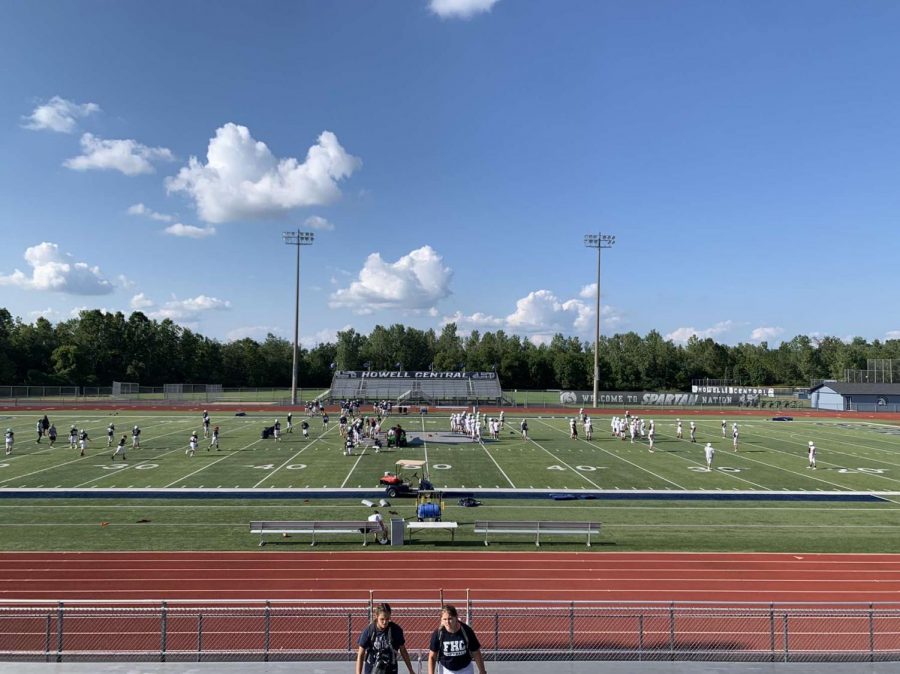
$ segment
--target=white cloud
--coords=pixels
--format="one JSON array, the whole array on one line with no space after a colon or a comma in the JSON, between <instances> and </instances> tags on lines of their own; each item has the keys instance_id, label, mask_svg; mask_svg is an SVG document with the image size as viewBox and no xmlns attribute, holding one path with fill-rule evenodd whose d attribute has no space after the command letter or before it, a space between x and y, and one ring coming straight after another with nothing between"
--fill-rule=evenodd
<instances>
[{"instance_id":1,"label":"white cloud","mask_svg":"<svg viewBox=\"0 0 900 674\"><path fill-rule=\"evenodd\" d=\"M313 229L324 230L331 231L335 229L335 225L323 217L319 216L312 216L307 218L305 222L306 227Z\"/></svg>"},{"instance_id":2,"label":"white cloud","mask_svg":"<svg viewBox=\"0 0 900 674\"><path fill-rule=\"evenodd\" d=\"M103 314L112 314L113 312L109 309L105 307L99 307L79 306L71 309L68 315L72 318L80 318L82 313L88 311L98 311Z\"/></svg>"},{"instance_id":3,"label":"white cloud","mask_svg":"<svg viewBox=\"0 0 900 674\"><path fill-rule=\"evenodd\" d=\"M149 319L162 320L167 318L180 323L197 320L205 313L210 311L227 310L232 307L229 301L203 295L199 295L195 298L183 300L172 300L165 303L157 310L148 314Z\"/></svg>"},{"instance_id":4,"label":"white cloud","mask_svg":"<svg viewBox=\"0 0 900 674\"><path fill-rule=\"evenodd\" d=\"M169 149L160 147L152 148L131 139L121 139L105 140L86 132L81 139L82 155L68 159L62 163L67 168L80 171L93 170L116 170L130 176L156 172L151 161L161 160L172 161L174 157Z\"/></svg>"},{"instance_id":5,"label":"white cloud","mask_svg":"<svg viewBox=\"0 0 900 674\"><path fill-rule=\"evenodd\" d=\"M696 335L699 339L714 338L733 329L734 325L733 321L729 320L720 322L709 328L703 329L699 329L692 327L681 327L666 335L664 339L683 344L687 342L692 335Z\"/></svg>"},{"instance_id":6,"label":"white cloud","mask_svg":"<svg viewBox=\"0 0 900 674\"><path fill-rule=\"evenodd\" d=\"M42 317L48 320L58 313L53 309L49 307L42 310L38 310L30 311L29 315L33 322Z\"/></svg>"},{"instance_id":7,"label":"white cloud","mask_svg":"<svg viewBox=\"0 0 900 674\"><path fill-rule=\"evenodd\" d=\"M130 301L130 309L138 311L154 306L156 304L143 293L135 294Z\"/></svg>"},{"instance_id":8,"label":"white cloud","mask_svg":"<svg viewBox=\"0 0 900 674\"><path fill-rule=\"evenodd\" d=\"M339 289L330 296L329 304L332 308L349 307L356 313L370 313L375 309L429 310L436 302L450 295L449 285L453 271L443 264L443 258L427 244L392 263L385 262L377 252L369 255L357 279L347 288Z\"/></svg>"},{"instance_id":9,"label":"white cloud","mask_svg":"<svg viewBox=\"0 0 900 674\"><path fill-rule=\"evenodd\" d=\"M759 342L772 340L784 333L784 329L780 327L759 327L752 330L750 338L751 341Z\"/></svg>"},{"instance_id":10,"label":"white cloud","mask_svg":"<svg viewBox=\"0 0 900 674\"><path fill-rule=\"evenodd\" d=\"M465 315L458 311L451 315L443 317L441 321L441 326L451 323L455 323L460 334L469 334L473 330L486 330L493 331L506 328L506 323L504 319L480 312L476 312L470 315Z\"/></svg>"},{"instance_id":11,"label":"white cloud","mask_svg":"<svg viewBox=\"0 0 900 674\"><path fill-rule=\"evenodd\" d=\"M467 316L458 311L454 315L444 317L441 321L441 326L451 322L456 323L460 333L464 335L476 329L493 331L501 329L508 333L523 335L535 344L548 343L557 332L566 335L576 334L584 338L593 339L595 323L593 306L576 299L562 300L549 290L537 290L516 301L516 310L503 318L479 312ZM613 306L601 305L601 328L608 333L623 320L620 314Z\"/></svg>"},{"instance_id":12,"label":"white cloud","mask_svg":"<svg viewBox=\"0 0 900 674\"><path fill-rule=\"evenodd\" d=\"M216 130L216 136L209 141L206 164L191 156L188 166L182 168L176 176L167 179L166 184L168 192L186 192L195 202L198 214L204 221L214 223L277 216L299 207L327 204L336 200L341 194L336 182L348 177L361 166L361 160L347 153L332 132L324 131L319 137L316 145L310 147L303 163L294 158L277 159L264 143L254 140L247 127L229 123Z\"/></svg>"},{"instance_id":13,"label":"white cloud","mask_svg":"<svg viewBox=\"0 0 900 674\"><path fill-rule=\"evenodd\" d=\"M165 233L173 236L182 237L187 237L197 239L205 238L216 234L216 229L211 226L206 226L202 228L190 225L186 225L181 223L176 223L164 229Z\"/></svg>"},{"instance_id":14,"label":"white cloud","mask_svg":"<svg viewBox=\"0 0 900 674\"><path fill-rule=\"evenodd\" d=\"M442 18L457 18L468 19L477 14L487 12L495 5L498 0L430 0L430 10Z\"/></svg>"},{"instance_id":15,"label":"white cloud","mask_svg":"<svg viewBox=\"0 0 900 674\"><path fill-rule=\"evenodd\" d=\"M891 340L900 339L900 330L891 330L893 331L888 331L885 336L885 339Z\"/></svg>"},{"instance_id":16,"label":"white cloud","mask_svg":"<svg viewBox=\"0 0 900 674\"><path fill-rule=\"evenodd\" d=\"M100 107L94 103L78 104L55 95L45 104L36 107L30 116L24 118L25 122L24 127L33 130L47 130L65 133L72 133L76 128L76 118L82 118L100 111Z\"/></svg>"},{"instance_id":17,"label":"white cloud","mask_svg":"<svg viewBox=\"0 0 900 674\"><path fill-rule=\"evenodd\" d=\"M113 292L113 285L101 275L99 267L89 265L83 262L76 262L70 254L60 252L57 244L46 242L27 248L24 257L33 270L30 277L17 269L10 275L0 275L0 285L14 286L22 289L59 292L76 295L101 295Z\"/></svg>"},{"instance_id":18,"label":"white cloud","mask_svg":"<svg viewBox=\"0 0 900 674\"><path fill-rule=\"evenodd\" d=\"M161 222L171 222L174 220L173 216L156 212L148 208L142 203L138 203L129 207L127 211L129 215L143 216Z\"/></svg>"},{"instance_id":19,"label":"white cloud","mask_svg":"<svg viewBox=\"0 0 900 674\"><path fill-rule=\"evenodd\" d=\"M119 274L116 278L116 286L123 289L132 289L136 284L123 274Z\"/></svg>"},{"instance_id":20,"label":"white cloud","mask_svg":"<svg viewBox=\"0 0 900 674\"><path fill-rule=\"evenodd\" d=\"M583 299L593 299L596 297L596 293L597 283L592 283L587 285L583 286L579 292L578 296Z\"/></svg>"},{"instance_id":21,"label":"white cloud","mask_svg":"<svg viewBox=\"0 0 900 674\"><path fill-rule=\"evenodd\" d=\"M234 329L226 333L225 338L225 342L232 342L247 338L253 339L254 341L263 342L269 333L277 335L279 331L278 327L270 326L243 326Z\"/></svg>"}]
</instances>

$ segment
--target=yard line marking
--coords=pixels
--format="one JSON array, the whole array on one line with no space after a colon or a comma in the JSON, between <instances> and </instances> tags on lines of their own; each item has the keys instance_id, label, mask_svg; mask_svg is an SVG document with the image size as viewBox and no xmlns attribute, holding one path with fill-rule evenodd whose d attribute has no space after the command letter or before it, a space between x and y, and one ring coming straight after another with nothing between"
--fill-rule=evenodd
<instances>
[{"instance_id":1,"label":"yard line marking","mask_svg":"<svg viewBox=\"0 0 900 674\"><path fill-rule=\"evenodd\" d=\"M79 456L72 460L64 462L60 464L56 464L21 475L5 479L6 480L0 480L0 484L4 484L8 482L37 474L82 461L88 459L98 459L97 455L92 456ZM182 430L173 431L158 437L163 437L177 433L183 432L183 428ZM16 457L19 458L24 458L24 454L22 457ZM40 453L47 453L44 451Z\"/></svg>"},{"instance_id":2,"label":"yard line marking","mask_svg":"<svg viewBox=\"0 0 900 674\"><path fill-rule=\"evenodd\" d=\"M880 464L896 467L900 464L893 462L867 456L845 452L831 448L826 449L827 455L838 455L848 457L852 459L862 459ZM842 444L865 449L869 449L880 452L890 452L896 456L896 447L884 449L855 443L842 442ZM820 459L817 463L838 468L844 467L832 462L824 461ZM781 450L772 448L770 451L791 455L791 453ZM779 439L763 433L756 433L760 436L771 439ZM891 478L883 475L878 475L883 479L887 479L891 481L899 481L895 478ZM797 441L805 450L806 444L806 440ZM799 434L791 433L791 437L795 437Z\"/></svg>"},{"instance_id":3,"label":"yard line marking","mask_svg":"<svg viewBox=\"0 0 900 674\"><path fill-rule=\"evenodd\" d=\"M589 444L607 454L611 457L627 463L632 466L651 475L682 490L686 490L686 487L655 473L648 469L621 456L619 456L597 444L591 442ZM542 420L542 418L538 417L539 422L560 433L566 435L565 431L558 429ZM539 444L535 442L534 444Z\"/></svg>"},{"instance_id":4,"label":"yard line marking","mask_svg":"<svg viewBox=\"0 0 900 674\"><path fill-rule=\"evenodd\" d=\"M425 466L425 470L427 473L428 459L428 446L427 441L423 439L423 443ZM422 428L424 434L425 431L425 426L424 417L420 417L422 424Z\"/></svg>"},{"instance_id":5,"label":"yard line marking","mask_svg":"<svg viewBox=\"0 0 900 674\"><path fill-rule=\"evenodd\" d=\"M164 486L163 488L169 488L182 481L228 458L231 455L227 454L219 459L188 474ZM243 451L262 441L261 437L250 444L243 447L237 451ZM182 485L183 489L187 485Z\"/></svg>"},{"instance_id":6,"label":"yard line marking","mask_svg":"<svg viewBox=\"0 0 900 674\"><path fill-rule=\"evenodd\" d=\"M279 466L265 476L258 482L254 486L254 488L258 487L270 477L283 468L288 465L297 457L320 440L324 434L324 433L318 436L310 443L304 445L303 448L290 457Z\"/></svg>"},{"instance_id":7,"label":"yard line marking","mask_svg":"<svg viewBox=\"0 0 900 674\"><path fill-rule=\"evenodd\" d=\"M494 457L488 451L483 442L479 440L481 447L485 453L492 461L497 467L500 472L509 483L512 488L516 488L515 484L512 481L501 467Z\"/></svg>"}]
</instances>

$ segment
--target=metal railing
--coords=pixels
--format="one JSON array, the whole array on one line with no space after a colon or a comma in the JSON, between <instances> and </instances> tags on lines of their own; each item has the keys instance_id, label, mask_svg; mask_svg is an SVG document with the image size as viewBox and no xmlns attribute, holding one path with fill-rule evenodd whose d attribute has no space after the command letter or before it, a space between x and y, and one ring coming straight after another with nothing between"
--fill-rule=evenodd
<instances>
[{"instance_id":1,"label":"metal railing","mask_svg":"<svg viewBox=\"0 0 900 674\"><path fill-rule=\"evenodd\" d=\"M457 604L462 618L476 630L486 660L544 661L551 660L667 660L777 662L843 661L867 662L900 660L900 604L874 605L677 604L582 602L463 601ZM371 618L371 601L322 601L174 602L7 602L0 605L0 660L63 662L111 660L172 661L307 661L350 660L355 658L357 638ZM430 635L439 623L439 602L391 599L394 620L403 627L411 657L421 664L426 658Z\"/></svg>"}]
</instances>

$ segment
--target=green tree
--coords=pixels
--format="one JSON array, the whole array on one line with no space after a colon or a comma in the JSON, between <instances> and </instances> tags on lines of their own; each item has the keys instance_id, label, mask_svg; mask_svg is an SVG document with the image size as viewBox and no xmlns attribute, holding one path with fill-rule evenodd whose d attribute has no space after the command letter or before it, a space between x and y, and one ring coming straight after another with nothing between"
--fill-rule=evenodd
<instances>
[{"instance_id":1,"label":"green tree","mask_svg":"<svg viewBox=\"0 0 900 674\"><path fill-rule=\"evenodd\" d=\"M436 370L443 371L456 371L460 369L460 366L466 362L466 357L462 340L458 335L456 323L448 323L443 328L435 343L434 364Z\"/></svg>"}]
</instances>

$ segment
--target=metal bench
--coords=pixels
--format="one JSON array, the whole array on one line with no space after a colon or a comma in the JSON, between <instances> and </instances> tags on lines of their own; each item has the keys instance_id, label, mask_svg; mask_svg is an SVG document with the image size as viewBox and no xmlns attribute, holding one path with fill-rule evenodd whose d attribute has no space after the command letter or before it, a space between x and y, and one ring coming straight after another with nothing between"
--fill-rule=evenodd
<instances>
[{"instance_id":1,"label":"metal bench","mask_svg":"<svg viewBox=\"0 0 900 674\"><path fill-rule=\"evenodd\" d=\"M441 529L449 531L452 542L455 537L455 531L458 527L458 523L453 521L428 521L426 522L410 521L405 524L411 536L414 531L421 530L430 530Z\"/></svg>"},{"instance_id":2,"label":"metal bench","mask_svg":"<svg viewBox=\"0 0 900 674\"><path fill-rule=\"evenodd\" d=\"M300 534L308 534L312 536L311 546L316 545L316 536L320 534L349 534L362 535L364 546L368 544L368 533L386 534L386 529L383 522L374 522L366 520L354 521L343 521L321 520L319 521L251 521L249 532L260 535L260 547L265 544L264 535L269 534L279 534L283 535Z\"/></svg>"},{"instance_id":3,"label":"metal bench","mask_svg":"<svg viewBox=\"0 0 900 674\"><path fill-rule=\"evenodd\" d=\"M517 521L475 520L474 530L476 534L483 533L485 537L485 545L489 545L488 534L533 534L536 538L536 546L540 546L541 536L552 535L587 535L587 546L591 547L591 536L600 534L601 524L597 522L577 521Z\"/></svg>"}]
</instances>

